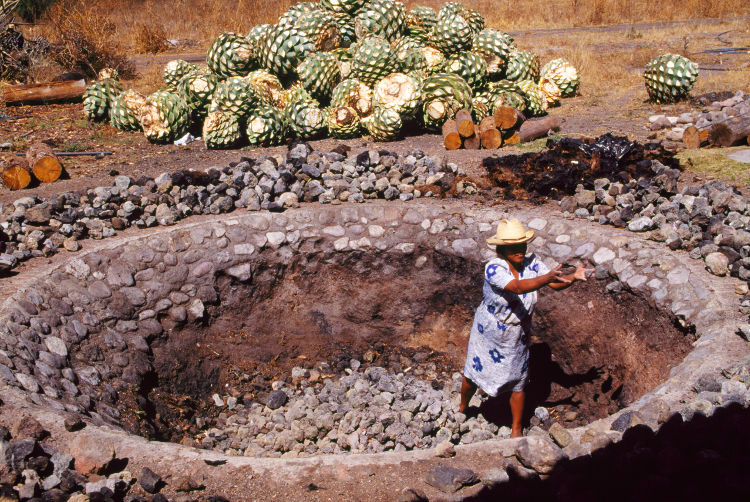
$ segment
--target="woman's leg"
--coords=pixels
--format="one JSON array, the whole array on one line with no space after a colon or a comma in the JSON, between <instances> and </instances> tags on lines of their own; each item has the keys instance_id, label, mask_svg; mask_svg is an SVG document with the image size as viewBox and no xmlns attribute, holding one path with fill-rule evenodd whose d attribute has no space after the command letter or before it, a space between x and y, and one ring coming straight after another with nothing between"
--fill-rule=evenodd
<instances>
[{"instance_id":1,"label":"woman's leg","mask_svg":"<svg viewBox=\"0 0 750 502\"><path fill-rule=\"evenodd\" d=\"M464 376L463 380L460 393L460 398L459 413L465 413L469 402L473 396L477 389L477 386L471 381Z\"/></svg>"},{"instance_id":2,"label":"woman's leg","mask_svg":"<svg viewBox=\"0 0 750 502\"><path fill-rule=\"evenodd\" d=\"M523 411L525 398L525 394L524 390L519 392L511 392L510 405L512 417L512 428L511 437L522 437L522 431L521 422Z\"/></svg>"}]
</instances>

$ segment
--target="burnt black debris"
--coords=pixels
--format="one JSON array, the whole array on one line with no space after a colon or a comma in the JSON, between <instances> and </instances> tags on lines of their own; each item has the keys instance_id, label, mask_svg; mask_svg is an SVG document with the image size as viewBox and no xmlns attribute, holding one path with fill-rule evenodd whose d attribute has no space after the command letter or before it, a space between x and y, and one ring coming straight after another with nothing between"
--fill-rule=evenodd
<instances>
[{"instance_id":1,"label":"burnt black debris","mask_svg":"<svg viewBox=\"0 0 750 502\"><path fill-rule=\"evenodd\" d=\"M668 167L679 169L679 161L674 158L674 153L665 149L658 143L643 144L630 141L626 138L608 134L592 140L565 138L547 141L547 150L543 152L485 158L483 162L492 182L501 188L505 199L541 202L549 198L557 199L564 195L572 195L580 183L587 189L593 189L595 179L607 178L611 181L625 183L633 179L654 176L650 162L655 160Z\"/></svg>"}]
</instances>

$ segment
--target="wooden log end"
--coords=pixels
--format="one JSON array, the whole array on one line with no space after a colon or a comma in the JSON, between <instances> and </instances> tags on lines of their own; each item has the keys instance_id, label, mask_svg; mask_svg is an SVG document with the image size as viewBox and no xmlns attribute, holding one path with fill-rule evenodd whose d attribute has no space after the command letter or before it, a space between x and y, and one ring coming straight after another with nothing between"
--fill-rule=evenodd
<instances>
[{"instance_id":1,"label":"wooden log end","mask_svg":"<svg viewBox=\"0 0 750 502\"><path fill-rule=\"evenodd\" d=\"M520 119L518 111L513 107L505 105L502 105L497 107L494 113L495 126L501 129L510 129L516 126Z\"/></svg>"},{"instance_id":2,"label":"wooden log end","mask_svg":"<svg viewBox=\"0 0 750 502\"><path fill-rule=\"evenodd\" d=\"M62 173L62 164L54 157L43 157L36 162L32 167L32 171L35 177L42 183L48 183L57 181L60 177Z\"/></svg>"},{"instance_id":3,"label":"wooden log end","mask_svg":"<svg viewBox=\"0 0 750 502\"><path fill-rule=\"evenodd\" d=\"M496 149L502 146L503 142L501 133L495 128L485 130L480 133L480 137L481 147L487 149Z\"/></svg>"},{"instance_id":4,"label":"wooden log end","mask_svg":"<svg viewBox=\"0 0 750 502\"><path fill-rule=\"evenodd\" d=\"M461 148L461 136L456 132L445 135L444 140L444 145L447 150L455 150Z\"/></svg>"},{"instance_id":5,"label":"wooden log end","mask_svg":"<svg viewBox=\"0 0 750 502\"><path fill-rule=\"evenodd\" d=\"M459 134L465 138L472 136L474 133L474 124L473 119L469 110L464 109L457 111L455 119L457 124Z\"/></svg>"},{"instance_id":6,"label":"wooden log end","mask_svg":"<svg viewBox=\"0 0 750 502\"><path fill-rule=\"evenodd\" d=\"M2 173L0 176L4 185L11 190L17 190L27 188L31 182L31 175L27 167L23 161L18 159L13 159L2 169Z\"/></svg>"},{"instance_id":7,"label":"wooden log end","mask_svg":"<svg viewBox=\"0 0 750 502\"><path fill-rule=\"evenodd\" d=\"M686 148L691 149L695 149L700 148L701 142L700 135L700 131L694 126L688 126L683 133L682 140Z\"/></svg>"}]
</instances>

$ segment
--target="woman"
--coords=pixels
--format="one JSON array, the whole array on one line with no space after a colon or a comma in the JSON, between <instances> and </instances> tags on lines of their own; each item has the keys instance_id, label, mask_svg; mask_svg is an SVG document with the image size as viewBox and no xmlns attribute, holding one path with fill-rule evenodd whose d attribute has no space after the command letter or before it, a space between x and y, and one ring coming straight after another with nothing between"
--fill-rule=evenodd
<instances>
[{"instance_id":1,"label":"woman","mask_svg":"<svg viewBox=\"0 0 750 502\"><path fill-rule=\"evenodd\" d=\"M580 265L572 274L562 275L560 264L551 270L533 254L526 256L527 242L533 238L534 230L525 230L518 218L500 220L495 235L487 240L488 244L495 245L498 257L487 262L484 273L483 300L476 312L470 336L462 386L459 411L464 413L478 385L487 394L494 397L499 393L511 391L510 404L512 419L512 437L522 436L521 421L525 397L524 390L528 377L529 342L532 314L537 298L536 291L544 286L549 286L554 289L563 289L577 280L586 280L586 269Z\"/></svg>"}]
</instances>

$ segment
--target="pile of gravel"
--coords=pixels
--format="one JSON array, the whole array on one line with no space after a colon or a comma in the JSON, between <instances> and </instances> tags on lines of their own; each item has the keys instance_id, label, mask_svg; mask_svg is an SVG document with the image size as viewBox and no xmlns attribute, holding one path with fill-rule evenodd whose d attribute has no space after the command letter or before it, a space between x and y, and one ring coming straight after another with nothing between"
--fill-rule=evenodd
<instances>
[{"instance_id":1,"label":"pile of gravel","mask_svg":"<svg viewBox=\"0 0 750 502\"><path fill-rule=\"evenodd\" d=\"M665 243L672 250L683 249L689 251L691 259L704 259L707 268L713 275L724 276L728 274L746 281L750 280L750 233L747 229L750 222L750 206L747 199L740 194L737 189L720 181L710 181L701 186L689 184L678 191L677 182L680 172L674 169L669 169L656 161L652 161L653 176L622 183L603 178L594 181L594 190L587 190L580 184L573 196L564 197L560 202L561 209L578 217L626 228L633 232L648 233L647 238Z\"/></svg>"},{"instance_id":2,"label":"pile of gravel","mask_svg":"<svg viewBox=\"0 0 750 502\"><path fill-rule=\"evenodd\" d=\"M683 134L688 127L693 126L701 130L709 128L713 124L723 122L732 117L750 113L750 96L746 96L743 91L739 90L732 96L722 100L703 103L702 109L683 113L678 116L670 116L663 114L649 116L649 129L663 136L666 140L678 143L682 143Z\"/></svg>"},{"instance_id":3,"label":"pile of gravel","mask_svg":"<svg viewBox=\"0 0 750 502\"><path fill-rule=\"evenodd\" d=\"M244 407L230 396L213 395L214 404L226 407L217 420L200 439L198 446L234 455L257 456L300 456L352 452L372 453L411 450L417 448L432 448L445 441L463 445L495 437L508 438L511 430L488 422L482 417L468 417L457 411L458 395L462 379L460 373L438 375L434 363L428 363L411 371L395 373L379 366L360 367L360 361L353 360L345 376L320 380L318 371L297 367L292 370L292 385L277 381L264 403L253 402ZM472 404L480 404L479 396Z\"/></svg>"},{"instance_id":4,"label":"pile of gravel","mask_svg":"<svg viewBox=\"0 0 750 502\"><path fill-rule=\"evenodd\" d=\"M162 174L156 178L133 179L118 175L111 186L100 186L81 192L64 192L48 198L32 196L22 198L0 208L3 230L0 234L0 272L12 269L21 261L34 257L52 255L61 248L76 252L80 247L79 240L87 238L100 239L115 235L117 231L133 226L142 228L173 224L189 215L226 213L237 209L278 211L297 206L300 201L328 203L363 202L367 199L406 200L433 196L454 186L457 175L463 174L456 164L425 155L422 151L416 150L402 156L392 152L371 150L349 157L337 151L316 153L308 143L291 144L287 156L262 156L255 160L247 158L224 167L213 167L205 171L179 171ZM476 193L476 186L468 182L458 182L458 193Z\"/></svg>"}]
</instances>

